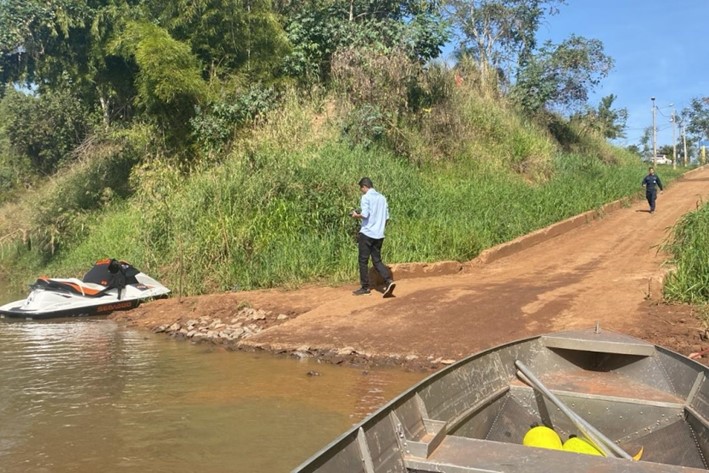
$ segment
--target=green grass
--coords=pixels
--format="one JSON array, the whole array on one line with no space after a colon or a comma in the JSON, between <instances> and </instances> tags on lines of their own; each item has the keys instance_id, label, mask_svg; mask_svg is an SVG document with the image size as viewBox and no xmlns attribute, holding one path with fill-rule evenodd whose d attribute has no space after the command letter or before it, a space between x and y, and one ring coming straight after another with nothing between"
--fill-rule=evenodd
<instances>
[{"instance_id":1,"label":"green grass","mask_svg":"<svg viewBox=\"0 0 709 473\"><path fill-rule=\"evenodd\" d=\"M709 304L709 206L704 205L695 211L685 215L673 228L671 240L667 243L666 248L672 256L670 263L674 266L674 270L669 274L665 283L664 294L667 300L696 304Z\"/></svg>"},{"instance_id":2,"label":"green grass","mask_svg":"<svg viewBox=\"0 0 709 473\"><path fill-rule=\"evenodd\" d=\"M359 194L356 181L367 174L390 201L391 219L383 254L387 263L472 259L484 249L619 198L638 195L645 168L641 165L605 166L577 156L557 156L554 177L541 184L530 183L522 176L482 170L475 165L415 167L381 150L351 150L344 145L332 144L286 156L265 147L250 157L259 164L250 163L238 152L224 165L188 178L158 202L129 201L111 209L87 225L87 237L74 247L63 251L48 265L48 271L80 273L96 258L109 256L127 259L183 294L278 286L292 286L314 281L330 283L356 280L356 224L347 213L358 206ZM663 175L669 181L674 175Z\"/></svg>"},{"instance_id":3,"label":"green grass","mask_svg":"<svg viewBox=\"0 0 709 473\"><path fill-rule=\"evenodd\" d=\"M470 96L459 101L462 108L456 155L447 159L432 159L424 153L434 140L418 149L419 157L397 155L385 147L352 147L340 138L340 123L336 117L326 120L307 105L295 102L276 112L268 123L236 140L229 154L194 164L189 172L155 152L130 172L131 195L111 194L95 208L81 203L87 194L91 203L114 187L109 179L146 146L125 147L121 159L95 161L104 171L98 172L90 164L71 170L65 179L58 178L45 194L40 194L31 202L44 202L40 209L24 206L28 219L37 223L45 246L31 248L19 243L1 246L0 264L25 284L41 272L58 276L81 275L97 258L112 257L127 260L181 294L198 294L225 290L298 285L310 282L333 284L356 280L356 222L348 216L351 209L359 207L358 179L370 176L376 188L388 197L391 215L383 255L386 263L470 260L485 249L619 198L640 197L645 165L601 140L585 142L586 153L562 152L546 131L490 101ZM6 208L0 223L10 226L17 209ZM667 183L683 172L662 169L661 176ZM53 252L47 249L47 234L58 244Z\"/></svg>"}]
</instances>

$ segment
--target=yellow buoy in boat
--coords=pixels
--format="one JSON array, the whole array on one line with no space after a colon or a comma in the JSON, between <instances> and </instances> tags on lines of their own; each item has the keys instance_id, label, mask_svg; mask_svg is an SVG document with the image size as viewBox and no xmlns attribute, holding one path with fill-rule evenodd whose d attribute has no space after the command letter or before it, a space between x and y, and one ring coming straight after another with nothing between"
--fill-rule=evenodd
<instances>
[{"instance_id":1,"label":"yellow buoy in boat","mask_svg":"<svg viewBox=\"0 0 709 473\"><path fill-rule=\"evenodd\" d=\"M563 445L563 450L573 452L590 455L603 456L601 452L589 442L581 438L577 437L570 437Z\"/></svg>"},{"instance_id":2,"label":"yellow buoy in boat","mask_svg":"<svg viewBox=\"0 0 709 473\"><path fill-rule=\"evenodd\" d=\"M562 449L562 443L558 434L551 428L544 426L535 426L526 433L523 439L523 445L527 446L551 449Z\"/></svg>"}]
</instances>

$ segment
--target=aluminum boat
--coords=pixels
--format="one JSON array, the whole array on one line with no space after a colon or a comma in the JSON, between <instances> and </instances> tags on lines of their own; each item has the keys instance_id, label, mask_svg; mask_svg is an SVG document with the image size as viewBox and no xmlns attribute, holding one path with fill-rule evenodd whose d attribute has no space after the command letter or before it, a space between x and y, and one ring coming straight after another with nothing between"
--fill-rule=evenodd
<instances>
[{"instance_id":1,"label":"aluminum boat","mask_svg":"<svg viewBox=\"0 0 709 473\"><path fill-rule=\"evenodd\" d=\"M435 373L398 397L351 429L295 469L292 473L466 473L470 472L541 473L642 472L685 473L706 471L709 452L709 385L706 366L674 352L641 340L595 327L587 330L549 334L505 344L468 357ZM526 435L539 425L552 430L562 439L578 438L595 447L599 454L593 455L556 448L525 445Z\"/></svg>"}]
</instances>

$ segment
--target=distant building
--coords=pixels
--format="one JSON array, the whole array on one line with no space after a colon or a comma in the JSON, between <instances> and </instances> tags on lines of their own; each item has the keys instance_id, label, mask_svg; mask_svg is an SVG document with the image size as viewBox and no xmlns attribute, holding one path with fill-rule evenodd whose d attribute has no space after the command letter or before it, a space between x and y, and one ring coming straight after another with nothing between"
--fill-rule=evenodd
<instances>
[{"instance_id":1,"label":"distant building","mask_svg":"<svg viewBox=\"0 0 709 473\"><path fill-rule=\"evenodd\" d=\"M646 158L645 161L650 164L672 164L672 159L667 158L666 155L657 155L654 159L651 157Z\"/></svg>"}]
</instances>

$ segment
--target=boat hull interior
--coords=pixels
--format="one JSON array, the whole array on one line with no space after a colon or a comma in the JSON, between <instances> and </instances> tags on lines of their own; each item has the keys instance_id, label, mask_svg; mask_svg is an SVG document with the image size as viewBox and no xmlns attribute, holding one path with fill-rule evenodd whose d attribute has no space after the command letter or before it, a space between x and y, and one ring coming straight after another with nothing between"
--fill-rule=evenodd
<instances>
[{"instance_id":1,"label":"boat hull interior","mask_svg":"<svg viewBox=\"0 0 709 473\"><path fill-rule=\"evenodd\" d=\"M706 471L709 451L709 385L706 380L707 368L674 352L622 335L596 329L543 336L498 347L467 358L431 376L394 400L300 466L293 472L360 472L364 473L483 472L535 473L540 472L683 472ZM596 456L522 445L525 434L532 426L543 425L554 429L563 441L571 436L585 437L576 424L546 396L523 380L516 366L517 361L523 362L556 397L630 456L640 455L639 461L623 458Z\"/></svg>"}]
</instances>

